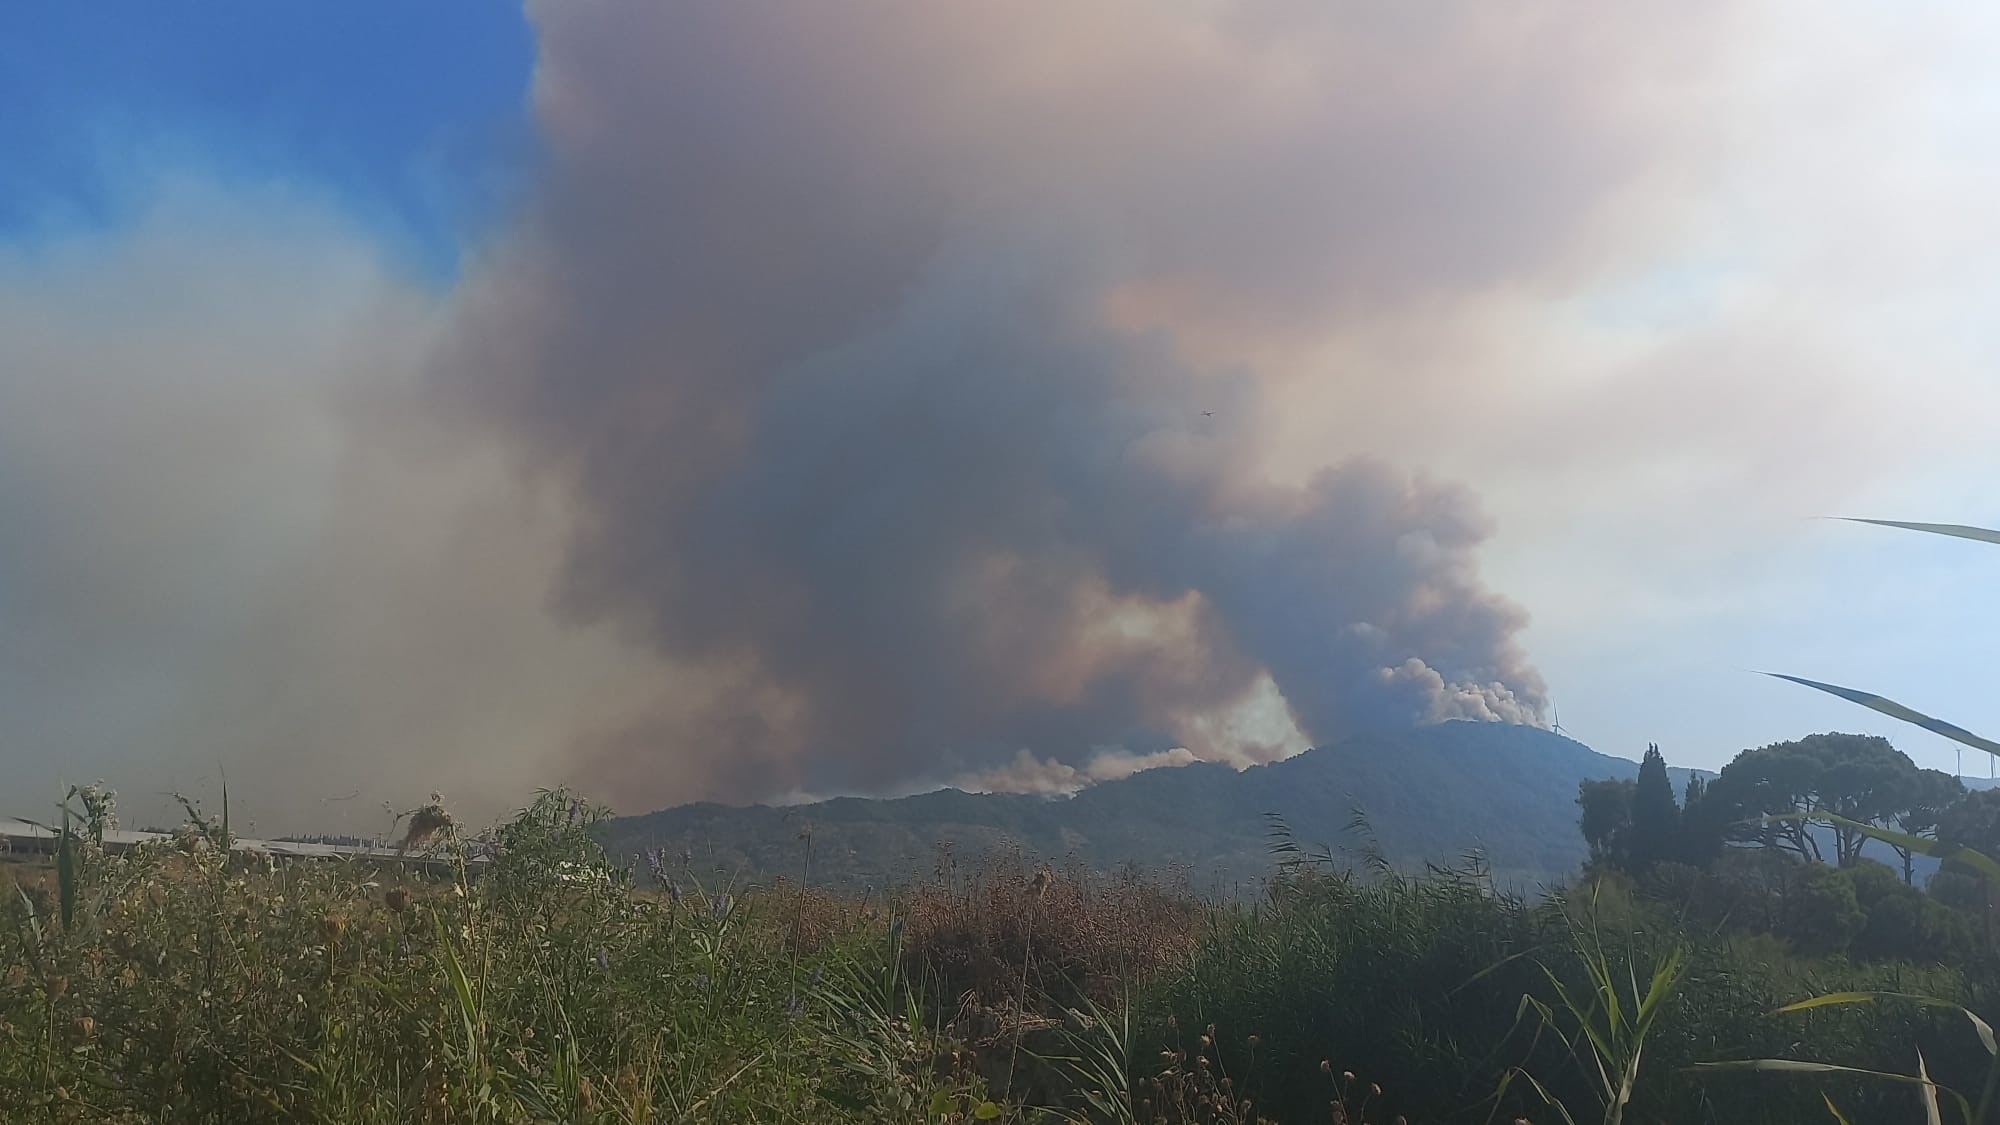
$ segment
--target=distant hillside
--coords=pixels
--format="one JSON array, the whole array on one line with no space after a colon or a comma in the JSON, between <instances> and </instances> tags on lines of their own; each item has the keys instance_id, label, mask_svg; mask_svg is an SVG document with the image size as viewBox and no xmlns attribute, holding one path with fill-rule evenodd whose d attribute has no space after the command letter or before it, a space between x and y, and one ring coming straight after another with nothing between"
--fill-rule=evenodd
<instances>
[{"instance_id":1,"label":"distant hillside","mask_svg":"<svg viewBox=\"0 0 2000 1125\"><path fill-rule=\"evenodd\" d=\"M1583 779L1635 777L1638 765L1541 729L1496 723L1453 722L1391 735L1363 737L1241 772L1208 762L1147 771L1063 798L1010 794L970 794L951 789L899 799L845 798L792 807L695 804L609 821L600 834L611 855L628 857L650 847L692 853L695 870L797 877L802 859L801 823L813 829L815 882L881 886L930 873L941 841L950 841L962 862L1008 846L1057 861L1071 856L1097 869L1182 867L1198 889L1228 892L1270 874L1266 812L1282 815L1303 847L1357 848L1361 842L1347 828L1357 810L1364 813L1384 855L1399 866L1454 862L1469 851L1481 851L1502 883L1526 887L1559 879L1575 870L1587 854L1577 827L1576 790Z\"/></svg>"}]
</instances>

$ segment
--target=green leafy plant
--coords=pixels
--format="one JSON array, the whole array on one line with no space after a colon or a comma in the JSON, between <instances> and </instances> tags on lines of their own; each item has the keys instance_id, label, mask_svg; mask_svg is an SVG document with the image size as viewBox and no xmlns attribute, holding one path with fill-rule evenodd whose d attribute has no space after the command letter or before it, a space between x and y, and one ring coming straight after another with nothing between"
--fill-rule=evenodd
<instances>
[{"instance_id":1,"label":"green leafy plant","mask_svg":"<svg viewBox=\"0 0 2000 1125\"><path fill-rule=\"evenodd\" d=\"M1581 966L1585 983L1579 988L1548 962L1537 962L1555 1003L1524 993L1519 1015L1534 1014L1539 1028L1554 1034L1582 1069L1602 1105L1604 1125L1620 1125L1637 1086L1646 1043L1687 973L1687 949L1676 944L1651 961L1642 976L1638 966L1646 959L1636 950L1626 949L1621 968L1606 950L1594 895L1582 919L1563 909L1572 952ZM1510 1070L1497 1092L1496 1105L1515 1077L1524 1080L1566 1122L1575 1125L1576 1117L1541 1081L1521 1067Z\"/></svg>"}]
</instances>

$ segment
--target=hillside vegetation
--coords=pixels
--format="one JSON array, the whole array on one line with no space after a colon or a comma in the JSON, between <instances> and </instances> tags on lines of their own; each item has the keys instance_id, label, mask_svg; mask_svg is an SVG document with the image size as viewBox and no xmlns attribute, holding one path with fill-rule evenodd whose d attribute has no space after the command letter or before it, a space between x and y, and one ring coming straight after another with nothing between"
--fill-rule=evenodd
<instances>
[{"instance_id":1,"label":"hillside vegetation","mask_svg":"<svg viewBox=\"0 0 2000 1125\"><path fill-rule=\"evenodd\" d=\"M942 791L893 800L846 798L790 807L695 804L608 821L598 836L612 855L633 856L652 849L691 854L704 869L769 876L796 872L793 841L801 825L813 828L820 880L857 891L923 877L935 867L937 845L948 840L963 858L1011 848L1052 861L1071 859L1104 871L1135 863L1157 872L1178 869L1195 888L1212 894L1251 891L1269 872L1267 814L1276 814L1306 846L1359 853L1370 841L1352 830L1359 813L1383 856L1403 870L1458 864L1477 852L1501 885L1525 890L1560 882L1589 856L1577 829L1576 793L1584 780L1635 778L1638 766L1539 728L1495 723L1454 722L1352 740L1240 771L1211 762L1151 770L1093 786L1069 797Z\"/></svg>"}]
</instances>

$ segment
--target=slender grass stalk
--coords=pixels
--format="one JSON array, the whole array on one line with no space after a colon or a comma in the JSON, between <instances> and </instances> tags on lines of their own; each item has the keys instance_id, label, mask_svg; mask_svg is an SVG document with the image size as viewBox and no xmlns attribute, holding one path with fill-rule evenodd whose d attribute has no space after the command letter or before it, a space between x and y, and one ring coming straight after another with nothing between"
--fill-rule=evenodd
<instances>
[{"instance_id":1,"label":"slender grass stalk","mask_svg":"<svg viewBox=\"0 0 2000 1125\"><path fill-rule=\"evenodd\" d=\"M1590 910L1581 925L1566 908L1562 913L1570 934L1572 951L1584 971L1585 988L1575 988L1548 962L1537 962L1556 1001L1553 1005L1529 993L1522 998L1519 1014L1535 1013L1541 1029L1553 1032L1586 1074L1603 1106L1602 1125L1621 1125L1637 1085L1647 1039L1687 973L1687 950L1677 944L1653 962L1643 978L1638 973L1636 952L1628 949L1622 974L1604 949L1594 887ZM1545 1084L1517 1066L1505 1075L1493 1098L1496 1111L1511 1082L1519 1077L1570 1125L1577 1125L1572 1111L1551 1095Z\"/></svg>"},{"instance_id":2,"label":"slender grass stalk","mask_svg":"<svg viewBox=\"0 0 2000 1125\"><path fill-rule=\"evenodd\" d=\"M61 824L58 845L57 868L59 892L59 918L65 934L72 931L75 924L75 914L78 891L78 868L77 851L72 828L72 814L66 797L61 809Z\"/></svg>"}]
</instances>

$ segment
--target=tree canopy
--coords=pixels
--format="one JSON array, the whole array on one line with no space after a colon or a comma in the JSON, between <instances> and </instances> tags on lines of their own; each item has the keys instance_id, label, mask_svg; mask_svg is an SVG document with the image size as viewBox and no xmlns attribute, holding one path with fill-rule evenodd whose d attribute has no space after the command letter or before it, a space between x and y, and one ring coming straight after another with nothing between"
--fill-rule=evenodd
<instances>
[{"instance_id":1,"label":"tree canopy","mask_svg":"<svg viewBox=\"0 0 2000 1125\"><path fill-rule=\"evenodd\" d=\"M1913 832L1930 832L1939 813L1963 791L1957 780L1936 770L1922 770L1881 736L1827 733L1744 751L1725 767L1703 795L1703 804L1714 803L1699 820L1735 842L1757 841L1787 848L1804 859L1826 860L1811 823L1816 814L1829 814L1858 823ZM1834 844L1833 863L1845 867L1859 858L1868 836L1827 818ZM1775 823L1763 818L1790 813L1803 813L1806 819ZM1910 857L1904 854L1905 875L1909 875Z\"/></svg>"}]
</instances>

